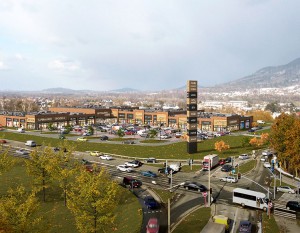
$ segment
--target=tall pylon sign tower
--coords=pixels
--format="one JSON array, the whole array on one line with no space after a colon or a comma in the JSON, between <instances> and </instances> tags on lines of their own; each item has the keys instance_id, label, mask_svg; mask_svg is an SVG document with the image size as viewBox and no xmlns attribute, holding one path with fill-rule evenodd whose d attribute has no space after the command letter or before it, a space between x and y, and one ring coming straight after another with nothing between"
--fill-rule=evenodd
<instances>
[{"instance_id":1,"label":"tall pylon sign tower","mask_svg":"<svg viewBox=\"0 0 300 233\"><path fill-rule=\"evenodd\" d=\"M192 80L188 80L187 83L187 150L188 154L197 153L197 98L198 88L197 81Z\"/></svg>"}]
</instances>

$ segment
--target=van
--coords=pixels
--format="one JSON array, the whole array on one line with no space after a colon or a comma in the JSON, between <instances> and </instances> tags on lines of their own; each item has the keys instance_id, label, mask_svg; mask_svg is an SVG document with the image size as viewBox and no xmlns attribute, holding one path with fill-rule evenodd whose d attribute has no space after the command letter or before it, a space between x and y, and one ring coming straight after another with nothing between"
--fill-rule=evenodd
<instances>
[{"instance_id":1,"label":"van","mask_svg":"<svg viewBox=\"0 0 300 233\"><path fill-rule=\"evenodd\" d=\"M229 229L230 223L230 219L227 217L223 215L217 215L213 216L213 222L220 224L226 225L225 226L226 231L230 230Z\"/></svg>"},{"instance_id":2,"label":"van","mask_svg":"<svg viewBox=\"0 0 300 233\"><path fill-rule=\"evenodd\" d=\"M28 146L32 147L36 147L36 142L31 140L27 140L29 141L26 141L25 145Z\"/></svg>"},{"instance_id":3,"label":"van","mask_svg":"<svg viewBox=\"0 0 300 233\"><path fill-rule=\"evenodd\" d=\"M21 133L25 133L25 129L23 128L18 128L18 130L17 131Z\"/></svg>"}]
</instances>

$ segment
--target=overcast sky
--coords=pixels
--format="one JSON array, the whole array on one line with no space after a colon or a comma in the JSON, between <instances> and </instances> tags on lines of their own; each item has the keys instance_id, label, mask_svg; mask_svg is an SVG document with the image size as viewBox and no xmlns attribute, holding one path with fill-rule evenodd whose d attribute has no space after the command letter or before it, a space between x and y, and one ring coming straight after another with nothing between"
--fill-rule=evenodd
<instances>
[{"instance_id":1,"label":"overcast sky","mask_svg":"<svg viewBox=\"0 0 300 233\"><path fill-rule=\"evenodd\" d=\"M143 90L159 90L177 88L185 85L187 80L198 80L198 86L211 86L247 76L264 67L285 64L299 57L300 47L300 0L151 0L0 0L0 90L40 90L48 88L61 87L74 89L109 90L128 87Z\"/></svg>"}]
</instances>

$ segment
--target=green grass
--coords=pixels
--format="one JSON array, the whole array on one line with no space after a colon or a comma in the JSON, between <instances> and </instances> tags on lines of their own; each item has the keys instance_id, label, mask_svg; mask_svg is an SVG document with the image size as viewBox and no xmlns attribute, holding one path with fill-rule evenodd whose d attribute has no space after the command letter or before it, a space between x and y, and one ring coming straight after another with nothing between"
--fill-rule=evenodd
<instances>
[{"instance_id":1,"label":"green grass","mask_svg":"<svg viewBox=\"0 0 300 233\"><path fill-rule=\"evenodd\" d=\"M230 150L225 151L221 153L215 152L214 146L215 142L221 140L217 138L203 141L198 143L198 152L191 155L187 153L187 142L181 142L164 145L149 146L145 145L142 146L138 145L128 145L118 144L102 143L84 142L68 141L73 149L79 151L98 151L107 153L116 154L134 157L139 158L143 158L154 157L160 159L187 159L191 158L195 160L203 159L204 156L208 154L212 154L216 153L220 155L220 157L226 157L235 156L239 154L252 152L253 147L249 146L247 147L243 146L243 138L246 136L223 136L222 139L225 143L230 145ZM27 140L35 140L38 144L42 144L56 146L62 141L57 138L48 138L32 135L20 134L8 132L3 132L5 133L0 134L0 138L4 138L24 142ZM163 140L154 140L157 142L161 141L166 142ZM149 139L147 142L151 141L153 140Z\"/></svg>"},{"instance_id":2,"label":"green grass","mask_svg":"<svg viewBox=\"0 0 300 233\"><path fill-rule=\"evenodd\" d=\"M199 233L205 226L209 220L211 216L211 210L210 208L202 207L204 208L200 208L187 216L176 228L173 232L174 233L180 233L184 232L191 233Z\"/></svg>"},{"instance_id":3,"label":"green grass","mask_svg":"<svg viewBox=\"0 0 300 233\"><path fill-rule=\"evenodd\" d=\"M258 160L251 160L245 163L240 165L239 168L239 173L241 173L241 174L249 172L251 170L256 167L257 161Z\"/></svg>"},{"instance_id":4,"label":"green grass","mask_svg":"<svg viewBox=\"0 0 300 233\"><path fill-rule=\"evenodd\" d=\"M181 171L182 172L194 172L198 171L202 169L202 165L196 164L198 165L194 165L193 163L192 167L192 171L191 168L191 166L186 165L182 166Z\"/></svg>"},{"instance_id":5,"label":"green grass","mask_svg":"<svg viewBox=\"0 0 300 233\"><path fill-rule=\"evenodd\" d=\"M120 137L116 138L110 138L109 141L122 141L120 142L124 141L133 140L138 140L135 138L121 138L123 137L119 138Z\"/></svg>"},{"instance_id":6,"label":"green grass","mask_svg":"<svg viewBox=\"0 0 300 233\"><path fill-rule=\"evenodd\" d=\"M55 188L47 188L46 193L46 202L42 202L42 192L38 193L37 196L40 201L40 208L38 211L37 215L43 217L42 225L47 227L50 233L64 232L67 233L77 233L77 231L74 218L68 208L64 206L64 201L61 195L61 189L54 185L52 186ZM142 217L141 206L137 198L128 190L124 189L122 193L122 198L116 211L115 232L120 233L124 233L131 232L136 233L140 232L142 221ZM0 176L0 196L5 195L7 190L10 188L15 188L20 185L25 186L27 191L30 191L32 186L33 180L26 172L25 164L23 159L17 159L14 167L9 171Z\"/></svg>"},{"instance_id":7,"label":"green grass","mask_svg":"<svg viewBox=\"0 0 300 233\"><path fill-rule=\"evenodd\" d=\"M167 190L157 189L152 188L152 189L155 193L159 195L163 203L167 204L168 200L168 199L172 199L172 196L173 198L176 194L177 193L166 191Z\"/></svg>"},{"instance_id":8,"label":"green grass","mask_svg":"<svg viewBox=\"0 0 300 233\"><path fill-rule=\"evenodd\" d=\"M144 143L162 143L169 142L167 140L163 140L153 139L145 139L147 140L142 140L139 142Z\"/></svg>"},{"instance_id":9,"label":"green grass","mask_svg":"<svg viewBox=\"0 0 300 233\"><path fill-rule=\"evenodd\" d=\"M263 224L262 222L263 228L263 232L266 233L276 233L274 232L278 233L281 232L274 218L272 214L271 213L271 217L269 220L269 216L264 211L262 218L263 216Z\"/></svg>"}]
</instances>

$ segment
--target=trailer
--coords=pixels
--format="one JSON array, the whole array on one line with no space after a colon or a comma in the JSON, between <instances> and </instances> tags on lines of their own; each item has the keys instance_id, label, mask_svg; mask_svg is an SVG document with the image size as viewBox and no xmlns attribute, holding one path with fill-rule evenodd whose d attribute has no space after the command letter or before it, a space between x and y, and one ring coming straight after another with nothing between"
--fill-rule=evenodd
<instances>
[{"instance_id":1,"label":"trailer","mask_svg":"<svg viewBox=\"0 0 300 233\"><path fill-rule=\"evenodd\" d=\"M203 163L203 170L210 170L219 165L219 156L216 154L212 154L210 155L204 156Z\"/></svg>"}]
</instances>

